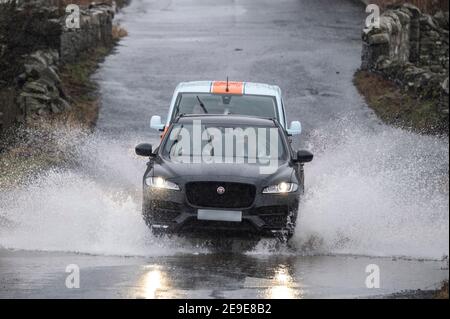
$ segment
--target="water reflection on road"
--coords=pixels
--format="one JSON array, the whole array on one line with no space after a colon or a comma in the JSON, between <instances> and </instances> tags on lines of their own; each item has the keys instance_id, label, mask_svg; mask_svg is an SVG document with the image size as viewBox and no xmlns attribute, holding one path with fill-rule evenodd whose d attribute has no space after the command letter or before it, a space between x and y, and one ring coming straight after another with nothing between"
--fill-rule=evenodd
<instances>
[{"instance_id":1,"label":"water reflection on road","mask_svg":"<svg viewBox=\"0 0 450 319\"><path fill-rule=\"evenodd\" d=\"M136 283L137 288L131 289L131 296L138 298L262 298L282 299L377 296L405 289L415 289L433 282L437 285L447 276L442 262L402 260L387 258L378 258L343 256L277 256L279 257L213 254L212 255L182 256L167 258L160 262L142 266L142 271ZM382 286L378 289L370 289L366 287L366 267L370 264L380 265Z\"/></svg>"}]
</instances>

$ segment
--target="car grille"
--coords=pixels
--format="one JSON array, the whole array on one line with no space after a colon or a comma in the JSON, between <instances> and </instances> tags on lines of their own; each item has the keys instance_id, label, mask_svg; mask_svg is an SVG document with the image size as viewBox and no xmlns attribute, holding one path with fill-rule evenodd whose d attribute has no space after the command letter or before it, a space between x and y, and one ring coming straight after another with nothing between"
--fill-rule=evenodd
<instances>
[{"instance_id":1,"label":"car grille","mask_svg":"<svg viewBox=\"0 0 450 319\"><path fill-rule=\"evenodd\" d=\"M200 207L223 208L246 208L251 206L254 200L256 192L255 186L248 184L224 182L191 182L186 184L186 194L188 202L192 205ZM218 187L223 187L226 191L222 194L218 194Z\"/></svg>"}]
</instances>

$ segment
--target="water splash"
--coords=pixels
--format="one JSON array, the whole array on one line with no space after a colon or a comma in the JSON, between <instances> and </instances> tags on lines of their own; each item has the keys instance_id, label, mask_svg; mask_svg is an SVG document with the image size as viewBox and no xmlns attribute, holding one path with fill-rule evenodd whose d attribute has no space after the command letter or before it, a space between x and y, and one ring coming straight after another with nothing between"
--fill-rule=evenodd
<instances>
[{"instance_id":1,"label":"water splash","mask_svg":"<svg viewBox=\"0 0 450 319\"><path fill-rule=\"evenodd\" d=\"M54 251L65 251L95 254L136 256L165 255L189 252L193 253L205 251L202 247L192 246L176 239L168 239L154 238L141 218L141 195L140 184L145 165L145 160L139 159L132 152L135 138L126 136L119 141L96 134L90 136L77 134L63 130L53 132L52 148L58 144L67 149L66 140L72 146L69 156L77 165L55 168L30 176L28 182L15 188L2 190L0 194L0 216L3 221L0 225L0 246L7 248L31 250Z\"/></svg>"},{"instance_id":2,"label":"water splash","mask_svg":"<svg viewBox=\"0 0 450 319\"><path fill-rule=\"evenodd\" d=\"M291 242L294 248L281 249L282 254L360 254L364 255L424 257L438 259L448 254L449 237L448 138L424 136L385 126L374 129L355 125L351 120L342 120L313 131L308 138L309 147L315 154L315 160L306 166L307 190L300 207L301 215L298 221L297 232ZM133 154L133 148L140 139L135 136L121 136L119 140L104 136L100 133L75 135L72 131L54 132L55 143L44 142L70 155L71 165L42 172L30 177L26 184L12 189L2 189L0 196L0 246L18 249L76 252L115 255L165 255L204 252L204 248L175 239L160 240L152 237L140 216L141 196L141 178L146 162ZM250 253L255 254L280 253L280 247L263 241Z\"/></svg>"},{"instance_id":3,"label":"water splash","mask_svg":"<svg viewBox=\"0 0 450 319\"><path fill-rule=\"evenodd\" d=\"M369 128L355 125L349 120L341 120L312 132L309 145L316 155L313 163L306 168L307 182L307 193L300 206L301 214L294 242L304 251L312 251L318 253L341 253L386 256L403 256L433 258L438 259L449 253L449 192L448 177L449 153L447 137L424 136L382 125L376 128Z\"/></svg>"}]
</instances>

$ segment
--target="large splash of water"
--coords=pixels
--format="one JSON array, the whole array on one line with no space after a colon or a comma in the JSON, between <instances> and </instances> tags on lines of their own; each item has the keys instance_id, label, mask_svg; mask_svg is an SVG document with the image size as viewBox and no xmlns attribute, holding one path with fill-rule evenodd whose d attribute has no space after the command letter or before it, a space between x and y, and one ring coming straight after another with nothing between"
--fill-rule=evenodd
<instances>
[{"instance_id":1,"label":"large splash of water","mask_svg":"<svg viewBox=\"0 0 450 319\"><path fill-rule=\"evenodd\" d=\"M338 121L312 133L309 144L316 154L314 162L307 169L307 193L300 207L301 213L296 236L296 240L301 246L326 253L339 253L436 258L448 255L449 243L449 197L448 171L449 159L448 138L424 136L382 125L373 129L356 125L348 121Z\"/></svg>"},{"instance_id":2,"label":"large splash of water","mask_svg":"<svg viewBox=\"0 0 450 319\"><path fill-rule=\"evenodd\" d=\"M141 197L140 188L142 175L145 168L145 160L134 155L133 148L137 141L130 136L122 136L120 141L100 134L86 135L76 131L60 130L51 133L51 138L45 141L46 146L41 147L43 152L50 152L49 148L60 148L65 150L66 154L74 164L67 167L58 167L30 176L28 182L16 187L2 190L0 194L0 247L16 249L52 251L65 251L95 254L145 256L174 254L188 252L202 252L201 248L185 245L176 239L170 240L154 239L141 217Z\"/></svg>"},{"instance_id":3,"label":"large splash of water","mask_svg":"<svg viewBox=\"0 0 450 319\"><path fill-rule=\"evenodd\" d=\"M338 253L439 258L448 254L449 223L448 178L448 138L424 136L384 126L374 129L356 126L349 121L338 121L312 132L308 140L309 147L316 154L314 162L306 167L307 191L301 204L297 232L292 241L300 252L333 254ZM141 178L146 162L133 154L133 146L139 141L134 136L121 136L120 141L97 134L73 137L68 131L55 134L58 145L67 149L67 143L73 144L71 156L76 165L46 171L30 178L28 182L16 188L0 190L0 246L18 249L70 251L99 254L130 255L164 255L182 252L198 252L200 248L190 246L175 239L155 240L149 233L140 216L141 197L140 192ZM254 253L264 253L264 248L257 247Z\"/></svg>"}]
</instances>

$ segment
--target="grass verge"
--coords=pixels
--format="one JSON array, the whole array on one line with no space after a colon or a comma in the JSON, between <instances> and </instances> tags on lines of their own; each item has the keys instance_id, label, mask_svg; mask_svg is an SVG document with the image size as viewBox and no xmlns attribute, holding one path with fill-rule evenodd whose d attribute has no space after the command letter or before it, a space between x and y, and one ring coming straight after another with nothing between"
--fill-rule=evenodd
<instances>
[{"instance_id":1,"label":"grass verge","mask_svg":"<svg viewBox=\"0 0 450 319\"><path fill-rule=\"evenodd\" d=\"M60 68L60 75L65 94L69 97L72 108L70 111L50 116L46 121L52 124L77 125L86 128L94 128L98 117L100 103L97 88L97 84L91 79L91 75L95 72L99 65L112 50L119 40L128 35L127 31L118 24L113 24L112 31L113 45L106 47L102 46L94 49L81 55L76 63L66 64Z\"/></svg>"},{"instance_id":2,"label":"grass verge","mask_svg":"<svg viewBox=\"0 0 450 319\"><path fill-rule=\"evenodd\" d=\"M426 134L448 134L448 118L444 118L439 114L436 101L419 99L409 92L405 92L394 82L386 79L378 74L360 70L355 73L354 79L354 83L361 95L363 95L367 103L384 122L388 124Z\"/></svg>"},{"instance_id":3,"label":"grass verge","mask_svg":"<svg viewBox=\"0 0 450 319\"><path fill-rule=\"evenodd\" d=\"M78 62L71 64L64 65L60 70L60 74L65 93L70 97L72 108L70 111L53 116L51 121L60 121L67 124L68 123L75 124L91 128L95 126L98 117L99 109L99 98L97 92L97 84L91 79L91 75L97 70L98 65L111 50L111 48L105 47L98 47L91 52L83 55Z\"/></svg>"}]
</instances>

